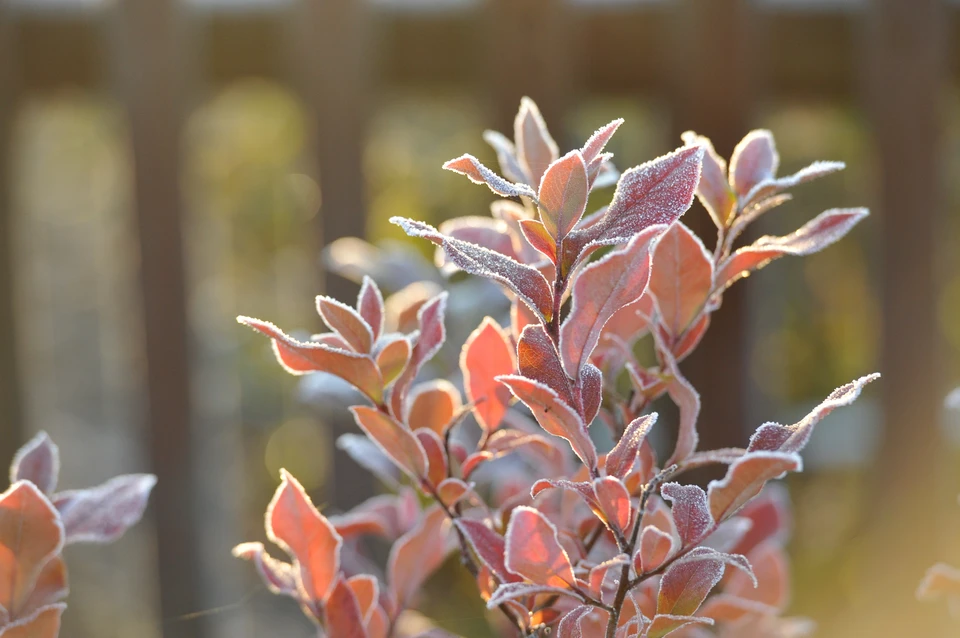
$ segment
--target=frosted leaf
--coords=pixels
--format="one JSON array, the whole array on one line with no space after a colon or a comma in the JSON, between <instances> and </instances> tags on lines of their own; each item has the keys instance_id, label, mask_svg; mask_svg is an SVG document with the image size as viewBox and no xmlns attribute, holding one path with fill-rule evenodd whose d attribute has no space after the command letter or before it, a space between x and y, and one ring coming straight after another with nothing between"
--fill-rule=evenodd
<instances>
[{"instance_id":1,"label":"frosted leaf","mask_svg":"<svg viewBox=\"0 0 960 638\"><path fill-rule=\"evenodd\" d=\"M633 468L639 450L652 426L656 423L657 416L656 412L636 418L628 425L614 448L606 456L605 469L607 474L624 479Z\"/></svg>"},{"instance_id":2,"label":"frosted leaf","mask_svg":"<svg viewBox=\"0 0 960 638\"><path fill-rule=\"evenodd\" d=\"M752 202L772 195L779 192L845 169L845 163L833 161L816 161L791 175L786 177L765 180L754 186L744 198L744 202Z\"/></svg>"},{"instance_id":3,"label":"frosted leaf","mask_svg":"<svg viewBox=\"0 0 960 638\"><path fill-rule=\"evenodd\" d=\"M703 309L712 290L714 270L713 259L698 236L681 222L675 222L657 242L650 279L650 291L655 298L659 314L659 322L673 337L679 337Z\"/></svg>"},{"instance_id":4,"label":"frosted leaf","mask_svg":"<svg viewBox=\"0 0 960 638\"><path fill-rule=\"evenodd\" d=\"M667 466L677 463L681 463L695 451L699 440L697 425L701 408L701 401L698 393L692 385L681 373L675 359L669 350L660 347L665 369L671 376L666 388L671 399L677 406L679 410L679 420L677 440L676 446Z\"/></svg>"},{"instance_id":5,"label":"frosted leaf","mask_svg":"<svg viewBox=\"0 0 960 638\"><path fill-rule=\"evenodd\" d=\"M683 485L673 482L662 485L661 492L663 498L671 503L672 514L684 548L698 544L711 530L715 522L710 513L707 502L707 495L700 487L693 485Z\"/></svg>"},{"instance_id":6,"label":"frosted leaf","mask_svg":"<svg viewBox=\"0 0 960 638\"><path fill-rule=\"evenodd\" d=\"M505 221L488 217L474 216L465 216L444 221L437 230L443 235L472 243L519 260L517 249L517 240L512 233L509 225ZM446 270L455 270L455 264L446 265L442 248L439 246L435 262Z\"/></svg>"},{"instance_id":7,"label":"frosted leaf","mask_svg":"<svg viewBox=\"0 0 960 638\"><path fill-rule=\"evenodd\" d=\"M467 176L474 183L487 185L494 193L507 197L514 197L525 196L535 200L535 194L532 188L524 184L512 183L496 174L471 155L465 154L457 158L447 161L442 168Z\"/></svg>"},{"instance_id":8,"label":"frosted leaf","mask_svg":"<svg viewBox=\"0 0 960 638\"><path fill-rule=\"evenodd\" d=\"M624 122L623 118L618 118L598 129L593 133L584 145L581 150L584 161L589 164L602 153L606 145L617 130Z\"/></svg>"},{"instance_id":9,"label":"frosted leaf","mask_svg":"<svg viewBox=\"0 0 960 638\"><path fill-rule=\"evenodd\" d=\"M858 398L864 386L880 377L879 372L859 378L836 389L804 418L795 424L787 426L774 423L763 424L752 436L748 448L748 453L757 451L798 452L805 447L816 425L836 408L849 405Z\"/></svg>"},{"instance_id":10,"label":"frosted leaf","mask_svg":"<svg viewBox=\"0 0 960 638\"><path fill-rule=\"evenodd\" d=\"M553 294L550 285L538 270L504 255L471 243L444 236L435 228L427 224L399 217L394 217L389 220L399 226L410 236L425 238L443 246L449 258L462 269L472 274L492 279L504 285L516 294L544 320L552 311Z\"/></svg>"},{"instance_id":11,"label":"frosted leaf","mask_svg":"<svg viewBox=\"0 0 960 638\"><path fill-rule=\"evenodd\" d=\"M573 408L578 405L572 393L572 384L565 372L555 345L541 324L527 325L517 342L517 360L518 370L521 375L544 384L557 393L566 404Z\"/></svg>"},{"instance_id":12,"label":"frosted leaf","mask_svg":"<svg viewBox=\"0 0 960 638\"><path fill-rule=\"evenodd\" d=\"M397 379L390 394L390 406L394 415L401 415L406 394L424 364L436 354L446 340L446 332L444 321L448 296L447 292L442 292L421 305L417 313L418 332L406 367Z\"/></svg>"},{"instance_id":13,"label":"frosted leaf","mask_svg":"<svg viewBox=\"0 0 960 638\"><path fill-rule=\"evenodd\" d=\"M381 291L373 279L365 275L363 278L361 288L358 294L357 307L358 312L371 329L374 341L378 340L384 331L384 300Z\"/></svg>"},{"instance_id":14,"label":"frosted leaf","mask_svg":"<svg viewBox=\"0 0 960 638\"><path fill-rule=\"evenodd\" d=\"M538 192L539 198L538 207L541 221L548 232L559 243L570 233L580 220L586 207L589 188L586 165L579 151L572 151L548 166L541 179Z\"/></svg>"},{"instance_id":15,"label":"frosted leaf","mask_svg":"<svg viewBox=\"0 0 960 638\"><path fill-rule=\"evenodd\" d=\"M719 523L732 516L761 491L767 481L781 477L788 471L800 471L802 467L802 460L797 454L780 452L759 451L746 454L730 466L725 477L721 480L710 481L707 490L711 513L715 521Z\"/></svg>"},{"instance_id":16,"label":"frosted leaf","mask_svg":"<svg viewBox=\"0 0 960 638\"><path fill-rule=\"evenodd\" d=\"M557 528L538 510L525 506L519 506L512 511L505 535L504 563L508 571L522 576L529 581L543 586L561 588L574 587L577 583L569 557L559 540Z\"/></svg>"},{"instance_id":17,"label":"frosted leaf","mask_svg":"<svg viewBox=\"0 0 960 638\"><path fill-rule=\"evenodd\" d=\"M41 431L16 452L10 467L10 484L15 483L20 480L29 480L45 494L49 495L55 490L60 469L59 448L44 431Z\"/></svg>"},{"instance_id":18,"label":"frosted leaf","mask_svg":"<svg viewBox=\"0 0 960 638\"><path fill-rule=\"evenodd\" d=\"M324 296L316 296L317 311L328 327L343 339L350 347L354 351L361 354L369 354L373 348L374 338L373 331L357 310L335 299Z\"/></svg>"},{"instance_id":19,"label":"frosted leaf","mask_svg":"<svg viewBox=\"0 0 960 638\"><path fill-rule=\"evenodd\" d=\"M583 408L583 414L585 423L589 426L596 417L602 403L603 381L602 373L598 367L589 363L580 368L580 378L581 400Z\"/></svg>"},{"instance_id":20,"label":"frosted leaf","mask_svg":"<svg viewBox=\"0 0 960 638\"><path fill-rule=\"evenodd\" d=\"M860 221L870 213L864 207L853 209L831 209L821 214L790 235L778 237L764 236L749 246L739 249L718 266L715 280L717 289L723 289L741 278L749 275L751 271L761 268L774 259L787 255L808 255L819 251L831 245L843 237Z\"/></svg>"},{"instance_id":21,"label":"frosted leaf","mask_svg":"<svg viewBox=\"0 0 960 638\"><path fill-rule=\"evenodd\" d=\"M729 170L729 181L735 192L742 196L746 195L754 186L775 176L779 165L779 159L772 133L768 130L761 129L752 131L743 138L735 148L731 156Z\"/></svg>"},{"instance_id":22,"label":"frosted leaf","mask_svg":"<svg viewBox=\"0 0 960 638\"><path fill-rule=\"evenodd\" d=\"M531 184L532 180L527 174L525 169L520 165L514 144L504 135L494 130L485 130L482 135L483 140L489 144L496 153L502 174L511 181L524 184Z\"/></svg>"},{"instance_id":23,"label":"frosted leaf","mask_svg":"<svg viewBox=\"0 0 960 638\"><path fill-rule=\"evenodd\" d=\"M54 504L58 509L64 528L66 545L78 542L97 543L108 543L119 539L125 531L141 519L146 508L149 496L157 481L156 476L149 474L120 475L94 488L64 491L54 495Z\"/></svg>"},{"instance_id":24,"label":"frosted leaf","mask_svg":"<svg viewBox=\"0 0 960 638\"><path fill-rule=\"evenodd\" d=\"M506 583L498 586L486 604L488 609L494 609L504 602L533 595L542 594L562 596L567 596L582 601L582 597L571 589L566 588L547 586L538 584L521 582L519 583Z\"/></svg>"},{"instance_id":25,"label":"frosted leaf","mask_svg":"<svg viewBox=\"0 0 960 638\"><path fill-rule=\"evenodd\" d=\"M698 135L692 131L687 131L680 136L688 146L703 146L704 152L701 178L697 188L697 196L718 228L724 228L730 220L737 203L736 197L730 187L727 177L727 168L725 160L717 154L710 139L704 136Z\"/></svg>"},{"instance_id":26,"label":"frosted leaf","mask_svg":"<svg viewBox=\"0 0 960 638\"><path fill-rule=\"evenodd\" d=\"M514 124L514 139L516 146L517 156L521 165L526 168L526 173L531 179L533 184L538 184L547 167L559 157L559 149L549 132L542 116L534 101L528 97L523 97Z\"/></svg>"}]
</instances>

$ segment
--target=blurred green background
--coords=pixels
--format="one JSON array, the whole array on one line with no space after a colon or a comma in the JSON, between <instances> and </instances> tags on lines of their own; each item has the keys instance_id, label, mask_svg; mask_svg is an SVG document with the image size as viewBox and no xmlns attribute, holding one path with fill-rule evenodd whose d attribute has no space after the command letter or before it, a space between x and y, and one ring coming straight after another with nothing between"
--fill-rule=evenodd
<instances>
[{"instance_id":1,"label":"blurred green background","mask_svg":"<svg viewBox=\"0 0 960 638\"><path fill-rule=\"evenodd\" d=\"M0 449L7 455L40 428L48 431L63 451L63 486L84 487L121 472L154 470L166 491L142 524L115 546L69 549L72 587L63 635L71 638L309 636L312 630L290 602L273 599L228 551L237 542L262 538L262 512L285 466L331 511L357 500L369 486L336 485L333 438L344 422L340 407L313 402L275 363L266 342L236 325L236 314L259 316L291 329L320 330L312 299L320 290L349 295L352 285L322 269L321 249L347 229L374 243L408 240L386 220L394 214L430 221L487 213L491 193L439 168L443 161L467 152L496 165L479 135L486 128L506 129L522 94L537 99L562 147L573 147L615 116L627 119L610 146L621 169L673 150L687 127L714 138L724 155L750 127L774 131L785 175L817 159L846 161L847 171L796 190L796 200L763 219L756 235L789 233L826 208L866 205L876 210L847 240L817 256L783 260L742 283L707 357L695 363L706 405L735 416L715 436L737 446L764 420L794 420L836 386L873 370L886 380L821 427L806 455L807 471L788 480L796 510L793 540L795 590L791 612L815 618L822 636L951 635L944 608L914 604L911 591L932 560L957 558L960 417L941 408L943 395L960 380L960 111L955 64L956 4L931 0L866 2L814 0L604 1L199 0L189 1L4 0L0 7L0 217L0 339ZM465 636L488 636L478 604L459 607L451 591L469 598L474 590L450 562L424 606ZM184 353L183 367L151 363L150 338ZM167 332L168 315L151 325L148 298L173 294L161 309L185 328ZM185 419L166 423L151 396L181 401ZM163 272L170 262L183 289L169 293ZM169 434L178 443L171 457L152 448ZM161 246L152 276L143 245ZM142 193L164 192L163 207L144 204ZM707 229L697 203L690 222ZM927 627L914 635L895 625Z\"/></svg>"}]
</instances>

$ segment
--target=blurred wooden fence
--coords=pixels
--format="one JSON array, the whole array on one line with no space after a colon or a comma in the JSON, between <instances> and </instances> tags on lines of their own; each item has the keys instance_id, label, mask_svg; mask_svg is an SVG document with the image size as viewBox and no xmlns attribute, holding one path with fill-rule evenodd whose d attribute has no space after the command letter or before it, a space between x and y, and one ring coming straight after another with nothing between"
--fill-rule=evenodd
<instances>
[{"instance_id":1,"label":"blurred wooden fence","mask_svg":"<svg viewBox=\"0 0 960 638\"><path fill-rule=\"evenodd\" d=\"M252 1L121 0L116 2L9 0L0 5L0 420L0 459L8 459L23 437L12 299L10 134L16 108L25 98L69 85L111 93L125 107L132 147L136 218L141 256L142 320L147 365L149 446L153 468L160 478L155 500L163 617L167 618L199 609L198 580L177 566L194 563L198 532L191 510L191 399L188 381L188 333L182 240L181 147L184 121L199 86L221 85L250 76L266 76L293 85L305 102L316 133L315 150L324 205L316 230L324 242L364 232L364 180L362 162L365 126L381 93L393 87L480 87L487 99L488 123L505 129L522 93L534 97L554 124L578 95L668 96L676 134L690 127L711 136L725 155L750 124L757 100L821 100L861 105L879 157L883 278L882 370L887 436L881 463L888 502L907 501L917 482L897 469L919 467L936 452L939 391L933 250L944 178L940 171L943 91L959 73L947 45L958 37L957 8L939 0L816 1L812 0L713 0L635 1L489 0L478 2L417 3L354 0ZM704 431L703 444L709 448L742 442L745 364L743 299L731 294L691 372L716 425ZM341 279L330 278L326 290L337 297L353 293ZM201 636L202 622L177 625L180 638Z\"/></svg>"}]
</instances>

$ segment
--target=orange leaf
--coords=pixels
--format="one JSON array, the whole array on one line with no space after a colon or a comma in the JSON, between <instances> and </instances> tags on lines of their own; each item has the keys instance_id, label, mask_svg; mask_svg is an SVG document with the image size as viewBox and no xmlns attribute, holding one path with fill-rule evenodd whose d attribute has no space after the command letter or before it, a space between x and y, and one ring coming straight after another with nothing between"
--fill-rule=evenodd
<instances>
[{"instance_id":1,"label":"orange leaf","mask_svg":"<svg viewBox=\"0 0 960 638\"><path fill-rule=\"evenodd\" d=\"M716 522L722 522L731 516L751 499L759 493L767 481L781 476L788 471L799 471L803 465L799 456L792 453L770 452L752 452L746 454L730 465L726 476L720 481L711 481L707 488L711 514Z\"/></svg>"},{"instance_id":2,"label":"orange leaf","mask_svg":"<svg viewBox=\"0 0 960 638\"><path fill-rule=\"evenodd\" d=\"M585 161L579 151L571 151L570 153L550 164L544 173L540 182L538 208L544 228L558 244L571 232L580 220L586 207L589 188Z\"/></svg>"},{"instance_id":3,"label":"orange leaf","mask_svg":"<svg viewBox=\"0 0 960 638\"><path fill-rule=\"evenodd\" d=\"M387 570L387 579L401 609L407 607L428 577L439 568L452 548L449 531L450 527L446 514L438 505L426 511L419 525L399 539L394 545L389 556Z\"/></svg>"},{"instance_id":4,"label":"orange leaf","mask_svg":"<svg viewBox=\"0 0 960 638\"><path fill-rule=\"evenodd\" d=\"M506 532L505 563L506 569L525 578L535 584L549 587L566 588L574 587L576 583L569 557L558 540L556 528L537 510L523 505L513 510Z\"/></svg>"},{"instance_id":5,"label":"orange leaf","mask_svg":"<svg viewBox=\"0 0 960 638\"><path fill-rule=\"evenodd\" d=\"M486 316L478 328L473 331L465 342L461 351L460 364L467 398L472 405L472 411L480 427L488 433L497 429L506 413L511 396L510 391L496 380L497 376L514 373L516 367L515 356L509 337L495 320Z\"/></svg>"},{"instance_id":6,"label":"orange leaf","mask_svg":"<svg viewBox=\"0 0 960 638\"><path fill-rule=\"evenodd\" d=\"M417 479L426 478L428 473L428 461L424 450L412 432L390 416L374 408L366 406L354 406L350 408L358 425L398 467Z\"/></svg>"},{"instance_id":7,"label":"orange leaf","mask_svg":"<svg viewBox=\"0 0 960 638\"><path fill-rule=\"evenodd\" d=\"M356 352L362 354L369 354L372 349L374 339L372 329L356 310L334 299L323 296L317 296L316 303L318 312L328 327L336 333Z\"/></svg>"},{"instance_id":8,"label":"orange leaf","mask_svg":"<svg viewBox=\"0 0 960 638\"><path fill-rule=\"evenodd\" d=\"M412 388L406 402L406 412L404 416L404 421L412 430L427 429L432 431L442 437L448 428L453 424L454 418L462 406L459 392L453 384L444 379L438 379L421 383Z\"/></svg>"},{"instance_id":9,"label":"orange leaf","mask_svg":"<svg viewBox=\"0 0 960 638\"><path fill-rule=\"evenodd\" d=\"M676 222L659 241L654 254L650 286L659 310L660 322L673 337L679 337L702 309L711 292L713 283L713 261L700 239L682 223Z\"/></svg>"}]
</instances>

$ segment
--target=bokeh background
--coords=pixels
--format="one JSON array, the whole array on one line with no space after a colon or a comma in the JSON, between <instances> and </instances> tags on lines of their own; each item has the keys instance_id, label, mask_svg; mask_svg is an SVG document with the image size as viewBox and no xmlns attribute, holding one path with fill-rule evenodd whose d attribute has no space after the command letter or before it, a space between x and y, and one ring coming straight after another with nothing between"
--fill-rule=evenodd
<instances>
[{"instance_id":1,"label":"bokeh background","mask_svg":"<svg viewBox=\"0 0 960 638\"><path fill-rule=\"evenodd\" d=\"M421 276L441 285L424 246L411 245L385 220L395 214L431 220L486 212L491 193L439 168L443 161L468 151L495 165L479 134L486 128L508 129L522 94L537 100L562 148L578 146L596 127L620 115L627 120L611 145L624 169L673 149L687 128L709 135L725 157L750 127L773 129L787 174L816 159L845 160L848 171L797 190L795 201L761 221L759 233L788 233L827 207L869 205L874 213L843 242L812 258L782 260L733 289L698 354L684 366L704 396L703 445L741 445L760 422L794 419L835 387L873 369L885 374L854 407L836 413L819 429L806 455L807 471L787 480L795 504L793 612L817 619L821 636L956 636L943 607L914 603L913 591L928 563L960 558L958 418L942 400L960 380L960 88L957 64L960 2L927 0L0 0L0 460L43 428L62 446L64 486L84 487L121 472L152 471L161 477L146 520L116 545L68 549L73 588L63 634L67 638L312 636L294 604L274 599L228 550L237 542L262 538L262 512L285 465L333 512L368 497L374 483L333 447L337 433L350 429L336 400L279 370L265 341L234 323L240 313L310 332L321 328L311 300L318 291L350 299L357 287L327 266L337 265L351 273L382 263L414 263L404 271L381 266L389 290ZM444 624L471 636L488 636L479 606L457 606L452 592L473 593L451 564L427 603ZM467 330L479 321L478 308L465 301L457 323ZM696 203L687 220L710 236L706 215ZM461 297L496 301L460 280ZM334 241L355 235L384 248Z\"/></svg>"}]
</instances>

